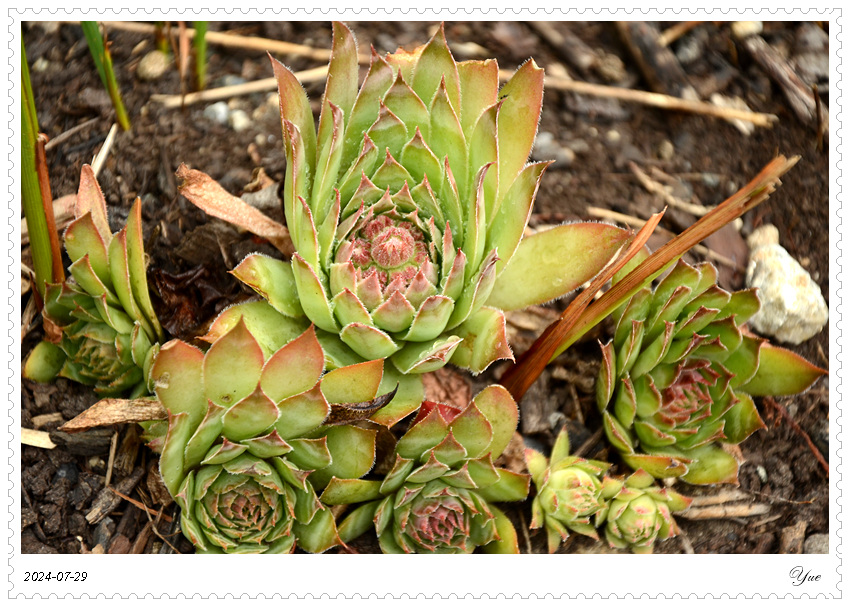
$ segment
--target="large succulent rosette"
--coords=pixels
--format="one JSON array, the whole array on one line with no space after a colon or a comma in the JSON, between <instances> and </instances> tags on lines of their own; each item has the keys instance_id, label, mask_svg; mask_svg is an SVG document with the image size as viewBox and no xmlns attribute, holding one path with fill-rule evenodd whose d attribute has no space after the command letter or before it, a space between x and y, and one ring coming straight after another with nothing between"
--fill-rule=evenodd
<instances>
[{"instance_id":1,"label":"large succulent rosette","mask_svg":"<svg viewBox=\"0 0 850 607\"><path fill-rule=\"evenodd\" d=\"M603 362L597 385L597 401L603 413L606 436L632 469L642 468L657 478L681 476L685 481L698 484L736 481L738 464L717 442L737 444L763 425L748 389L748 383L759 370L759 355L763 340L752 336L742 326L760 307L754 289L729 293L716 286L716 269L708 263L692 266L681 261L653 290L645 289L637 293L622 310L613 341L603 346Z\"/></svg>"},{"instance_id":2,"label":"large succulent rosette","mask_svg":"<svg viewBox=\"0 0 850 607\"><path fill-rule=\"evenodd\" d=\"M154 345L163 340L163 332L152 306L147 284L141 220L141 201L137 199L130 212L126 226L113 236L109 228L105 199L91 168L84 165L75 207L75 219L66 230L64 237L65 248L71 260L70 278L61 284L46 284L43 313L49 341L43 341L31 353L24 367L24 376L34 380L46 382L58 375L91 386L102 396L130 395L137 396L148 393L147 377L156 349Z\"/></svg>"},{"instance_id":3,"label":"large succulent rosette","mask_svg":"<svg viewBox=\"0 0 850 607\"><path fill-rule=\"evenodd\" d=\"M359 399L375 399L381 380L383 362L374 361L337 369L322 376L325 356L312 328L272 352L252 334L241 317L204 353L189 344L177 340L164 344L151 370L157 398L168 411L167 433L161 446L160 469L164 483L181 508L181 529L201 553L289 553L297 546L309 552L321 552L339 543L333 513L318 501L315 486L322 487L331 476L350 479L364 475L373 465L375 453L375 431L346 425L325 426L336 402L345 407Z\"/></svg>"},{"instance_id":4,"label":"large succulent rosette","mask_svg":"<svg viewBox=\"0 0 850 607\"><path fill-rule=\"evenodd\" d=\"M630 548L633 553L652 553L655 541L668 539L679 534L679 528L671 514L687 510L692 500L670 489L657 487L652 476L641 468L623 481L615 481L618 487L610 487L606 490L612 494L605 518L605 536L611 546L618 548Z\"/></svg>"},{"instance_id":5,"label":"large succulent rosette","mask_svg":"<svg viewBox=\"0 0 850 607\"><path fill-rule=\"evenodd\" d=\"M498 65L492 60L455 63L441 28L427 44L410 52L401 50L383 57L374 52L365 82L358 88L358 58L355 40L346 26L336 23L326 92L317 129L306 94L294 74L274 60L279 89L287 164L283 207L295 250L290 263L258 255L250 256L232 272L262 295L279 313L291 317L303 316L362 359L388 358L402 374L426 373L451 362L479 373L497 358L513 358L506 337L503 311L549 300L579 286L607 262L628 234L603 223L563 226L523 247L519 246L546 162L525 165L535 136L542 103L543 73L532 60L524 64L500 90Z\"/></svg>"},{"instance_id":6,"label":"large succulent rosette","mask_svg":"<svg viewBox=\"0 0 850 607\"><path fill-rule=\"evenodd\" d=\"M620 487L620 483L605 475L611 464L569 455L570 447L567 433L565 429L560 432L548 460L541 452L528 448L525 452L526 462L537 490L537 494L532 502L532 514L531 529L545 527L549 552L554 553L561 542L569 536L569 530L598 539L597 528L604 522L608 508L608 500Z\"/></svg>"},{"instance_id":7,"label":"large succulent rosette","mask_svg":"<svg viewBox=\"0 0 850 607\"><path fill-rule=\"evenodd\" d=\"M529 487L529 476L494 467L493 461L501 454L515 432L518 416L516 404L504 388L495 385L484 388L463 411L448 405L425 401L410 428L397 444L393 467L382 480L362 479L354 480L332 479L322 494L322 501L328 505L362 504L353 510L340 525L340 537L347 542L374 527L384 553L470 553L479 547L491 552L518 552L516 533L508 518L492 502L525 500Z\"/></svg>"}]
</instances>

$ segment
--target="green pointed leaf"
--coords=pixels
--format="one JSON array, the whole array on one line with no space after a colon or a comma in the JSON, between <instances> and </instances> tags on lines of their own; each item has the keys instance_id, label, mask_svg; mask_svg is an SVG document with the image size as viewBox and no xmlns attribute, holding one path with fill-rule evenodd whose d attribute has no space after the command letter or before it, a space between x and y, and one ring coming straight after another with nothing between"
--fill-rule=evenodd
<instances>
[{"instance_id":1,"label":"green pointed leaf","mask_svg":"<svg viewBox=\"0 0 850 607\"><path fill-rule=\"evenodd\" d=\"M205 395L203 377L204 354L197 348L178 340L173 340L163 345L151 369L151 378L158 399L171 414L187 413L192 427L196 427L207 413L207 399Z\"/></svg>"},{"instance_id":2,"label":"green pointed leaf","mask_svg":"<svg viewBox=\"0 0 850 607\"><path fill-rule=\"evenodd\" d=\"M460 85L457 66L446 41L443 24L430 41L422 48L415 64L412 81L412 88L426 104L430 103L443 81L448 94L448 98L456 111L460 111L461 104Z\"/></svg>"},{"instance_id":3,"label":"green pointed leaf","mask_svg":"<svg viewBox=\"0 0 850 607\"><path fill-rule=\"evenodd\" d=\"M332 478L323 492L321 496L321 501L329 505L352 504L376 500L381 497L380 488L381 482L379 481L356 479L344 479Z\"/></svg>"},{"instance_id":4,"label":"green pointed leaf","mask_svg":"<svg viewBox=\"0 0 850 607\"><path fill-rule=\"evenodd\" d=\"M543 70L531 59L521 66L499 92L499 98L504 101L499 114L498 126L499 148L499 198L503 197L525 164L533 144L542 107L543 89Z\"/></svg>"},{"instance_id":5,"label":"green pointed leaf","mask_svg":"<svg viewBox=\"0 0 850 607\"><path fill-rule=\"evenodd\" d=\"M462 340L460 336L450 335L444 338L431 342L417 343L413 342L407 344L390 359L401 373L427 373L443 367L449 360Z\"/></svg>"},{"instance_id":6,"label":"green pointed leaf","mask_svg":"<svg viewBox=\"0 0 850 607\"><path fill-rule=\"evenodd\" d=\"M256 437L267 432L277 420L279 415L278 407L258 387L253 393L238 401L226 411L223 420L222 434L232 441L237 442L246 439Z\"/></svg>"},{"instance_id":7,"label":"green pointed leaf","mask_svg":"<svg viewBox=\"0 0 850 607\"><path fill-rule=\"evenodd\" d=\"M516 432L519 414L518 406L510 394L503 386L496 384L486 387L473 398L472 402L490 423L492 432L492 437L489 447L489 452L494 460L501 455Z\"/></svg>"},{"instance_id":8,"label":"green pointed leaf","mask_svg":"<svg viewBox=\"0 0 850 607\"><path fill-rule=\"evenodd\" d=\"M354 36L348 27L340 22L334 22L332 52L328 72L328 76L324 98L339 107L348 121L358 93L358 68L357 45Z\"/></svg>"},{"instance_id":9,"label":"green pointed leaf","mask_svg":"<svg viewBox=\"0 0 850 607\"><path fill-rule=\"evenodd\" d=\"M457 68L461 91L460 98L461 103L460 116L465 135L469 137L471 132L479 118L486 109L497 103L498 97L498 63L493 59L487 59L482 61L475 60L458 63Z\"/></svg>"},{"instance_id":10,"label":"green pointed leaf","mask_svg":"<svg viewBox=\"0 0 850 607\"><path fill-rule=\"evenodd\" d=\"M234 328L213 344L204 358L203 373L205 394L206 398L217 404L227 407L232 406L255 391L259 383L264 362L262 349L248 330L244 322L239 320Z\"/></svg>"},{"instance_id":11,"label":"green pointed leaf","mask_svg":"<svg viewBox=\"0 0 850 607\"><path fill-rule=\"evenodd\" d=\"M520 474L502 469L497 469L499 479L495 484L479 489L478 494L489 502L519 501L524 500L528 496L530 480L530 475L526 474Z\"/></svg>"},{"instance_id":12,"label":"green pointed leaf","mask_svg":"<svg viewBox=\"0 0 850 607\"><path fill-rule=\"evenodd\" d=\"M483 547L484 552L492 554L519 554L518 540L516 531L510 520L501 510L494 506L490 505L489 507L495 518L496 531L499 539L489 543Z\"/></svg>"},{"instance_id":13,"label":"green pointed leaf","mask_svg":"<svg viewBox=\"0 0 850 607\"><path fill-rule=\"evenodd\" d=\"M471 403L449 424L449 429L460 444L466 449L469 458L477 458L489 452L489 448L494 436L492 425L475 404Z\"/></svg>"},{"instance_id":14,"label":"green pointed leaf","mask_svg":"<svg viewBox=\"0 0 850 607\"><path fill-rule=\"evenodd\" d=\"M331 463L332 458L327 446L327 441L326 436L318 439L290 439L289 443L293 451L287 454L286 459L293 464L300 470L316 470L324 468Z\"/></svg>"},{"instance_id":15,"label":"green pointed leaf","mask_svg":"<svg viewBox=\"0 0 850 607\"><path fill-rule=\"evenodd\" d=\"M169 414L168 430L159 462L161 476L166 487L171 495L176 495L185 477L183 453L184 448L194 429L194 425L190 421L188 413Z\"/></svg>"},{"instance_id":16,"label":"green pointed leaf","mask_svg":"<svg viewBox=\"0 0 850 607\"><path fill-rule=\"evenodd\" d=\"M809 388L821 375L826 375L826 371L815 366L791 351L766 343L761 346L759 357L759 367L753 378L740 387L738 391L747 393L753 396L780 396L797 394Z\"/></svg>"},{"instance_id":17,"label":"green pointed leaf","mask_svg":"<svg viewBox=\"0 0 850 607\"><path fill-rule=\"evenodd\" d=\"M635 470L644 470L653 477L658 478L673 478L680 477L688 471L691 460L689 459L675 456L660 455L651 455L631 453L627 454L621 453L624 462L630 467Z\"/></svg>"},{"instance_id":18,"label":"green pointed leaf","mask_svg":"<svg viewBox=\"0 0 850 607\"><path fill-rule=\"evenodd\" d=\"M294 525L293 530L297 538L297 545L306 551L315 554L324 552L334 546L339 545L341 541L338 535L333 515L330 510L324 509L317 512L308 525L303 524L296 521Z\"/></svg>"},{"instance_id":19,"label":"green pointed leaf","mask_svg":"<svg viewBox=\"0 0 850 607\"><path fill-rule=\"evenodd\" d=\"M449 430L448 426L436 408L431 411L421 420L410 428L399 440L396 447L397 454L401 457L410 460L418 461L426 453L444 440Z\"/></svg>"},{"instance_id":20,"label":"green pointed leaf","mask_svg":"<svg viewBox=\"0 0 850 607\"><path fill-rule=\"evenodd\" d=\"M384 368L384 372L381 384L378 390L378 394L383 394L397 387L397 391L390 403L373 414L370 418L373 422L391 427L406 416L418 409L424 398L424 388L421 375L402 375L392 364L386 364Z\"/></svg>"},{"instance_id":21,"label":"green pointed leaf","mask_svg":"<svg viewBox=\"0 0 850 607\"><path fill-rule=\"evenodd\" d=\"M312 326L300 336L284 346L270 357L263 368L260 380L260 384L263 391L274 403L278 403L285 399L313 388L319 380L324 369L324 354L316 336L315 331Z\"/></svg>"},{"instance_id":22,"label":"green pointed leaf","mask_svg":"<svg viewBox=\"0 0 850 607\"><path fill-rule=\"evenodd\" d=\"M293 123L300 132L304 147L305 158L308 165L305 170L311 175L316 162L316 129L310 104L302 85L291 71L278 61L270 57L275 77L277 81L279 94L281 115L282 119Z\"/></svg>"},{"instance_id":23,"label":"green pointed leaf","mask_svg":"<svg viewBox=\"0 0 850 607\"><path fill-rule=\"evenodd\" d=\"M148 288L146 274L146 265L142 231L141 198L136 198L127 220L126 229L127 257L129 274L133 295L140 308L143 315L155 332L150 338L160 341L164 340L164 333L152 305Z\"/></svg>"},{"instance_id":24,"label":"green pointed leaf","mask_svg":"<svg viewBox=\"0 0 850 607\"><path fill-rule=\"evenodd\" d=\"M274 308L267 301L256 301L234 305L224 310L215 320L206 335L200 338L211 343L220 338L233 329L241 319L263 350L264 356L269 357L283 346L302 334L309 326L309 321L306 317L292 318L284 315Z\"/></svg>"},{"instance_id":25,"label":"green pointed leaf","mask_svg":"<svg viewBox=\"0 0 850 607\"><path fill-rule=\"evenodd\" d=\"M375 460L376 431L352 426L335 426L324 431L332 458L331 464L325 468L311 474L310 481L318 488L325 487L333 476L342 479L356 479L361 477L371 470Z\"/></svg>"},{"instance_id":26,"label":"green pointed leaf","mask_svg":"<svg viewBox=\"0 0 850 607\"><path fill-rule=\"evenodd\" d=\"M375 501L363 505L357 508L347 515L338 528L339 536L344 543L350 542L374 527L374 522L375 512L381 502Z\"/></svg>"},{"instance_id":27,"label":"green pointed leaf","mask_svg":"<svg viewBox=\"0 0 850 607\"><path fill-rule=\"evenodd\" d=\"M322 391L329 403L356 403L370 401L377 395L382 380L384 367L383 360L379 359L337 369L328 372L322 377L321 386Z\"/></svg>"},{"instance_id":28,"label":"green pointed leaf","mask_svg":"<svg viewBox=\"0 0 850 607\"><path fill-rule=\"evenodd\" d=\"M614 226L598 223L579 223L564 225L537 233L522 240L510 261L498 278L488 301L488 305L504 310L514 310L541 303L560 297L575 289L598 273L611 259L629 238L628 232Z\"/></svg>"},{"instance_id":29,"label":"green pointed leaf","mask_svg":"<svg viewBox=\"0 0 850 607\"><path fill-rule=\"evenodd\" d=\"M330 412L330 407L323 395L318 385L310 390L287 399L278 404L279 416L278 420L275 424L275 428L284 440L299 437L321 425Z\"/></svg>"},{"instance_id":30,"label":"green pointed leaf","mask_svg":"<svg viewBox=\"0 0 850 607\"><path fill-rule=\"evenodd\" d=\"M339 328L332 314L324 287L315 271L297 252L292 259L292 267L299 297L305 313L316 326L326 331L335 333L339 332Z\"/></svg>"},{"instance_id":31,"label":"green pointed leaf","mask_svg":"<svg viewBox=\"0 0 850 607\"><path fill-rule=\"evenodd\" d=\"M252 288L273 306L277 310L286 316L295 317L303 316L304 312L299 301L294 275L290 263L279 260L260 254L251 254L230 272L239 280Z\"/></svg>"},{"instance_id":32,"label":"green pointed leaf","mask_svg":"<svg viewBox=\"0 0 850 607\"><path fill-rule=\"evenodd\" d=\"M738 444L747 438L757 430L766 428L764 423L760 417L752 398L748 395L743 393L738 393L736 397L740 400L723 415L723 432L725 436L724 442L734 444Z\"/></svg>"}]
</instances>

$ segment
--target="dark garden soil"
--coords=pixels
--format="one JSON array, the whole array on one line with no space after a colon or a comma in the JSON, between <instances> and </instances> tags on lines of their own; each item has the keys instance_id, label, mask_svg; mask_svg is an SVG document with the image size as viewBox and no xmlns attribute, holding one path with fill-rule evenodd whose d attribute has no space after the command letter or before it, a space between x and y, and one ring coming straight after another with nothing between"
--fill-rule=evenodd
<instances>
[{"instance_id":1,"label":"dark garden soil","mask_svg":"<svg viewBox=\"0 0 850 607\"><path fill-rule=\"evenodd\" d=\"M797 118L782 91L732 36L728 24L702 24L669 45L703 100L714 92L743 99L752 110L777 115L778 123L747 135L723 119L547 89L540 131L550 133L562 161L545 174L530 225L534 227L593 218L591 206L645 219L665 203L642 187L629 167L630 162L672 187L676 197L712 206L746 183L777 154L802 156L769 201L745 217L739 232L731 229L705 243L712 250L745 266L747 250L743 240L757 224L776 224L782 245L808 270L828 298L828 153L818 149L817 129ZM118 133L99 180L109 203L113 231L122 226L135 196L143 197L146 248L150 256L149 277L163 324L172 336L191 340L225 306L250 295L226 272L254 249L276 255L269 245L209 218L178 195L175 171L181 162L209 174L235 195L241 195L259 166L275 181L282 180L285 164L276 105L267 104L268 92L229 99L230 109L244 109L251 123L239 132L204 115L208 102L170 110L151 100L151 94L180 94L179 74L173 66L153 83L137 78L138 62L155 47L153 36L109 29L117 76L134 128ZM157 479L156 456L140 443L136 427L113 427L70 437L54 430L98 400L94 394L64 379L45 386L23 381L22 426L51 432L56 449L22 448L22 549L23 553L136 552L191 552L192 547L177 530L178 511ZM740 486L676 487L687 496L714 496L738 490L719 519L680 520L682 536L657 545L657 552L734 553L800 552L804 538L828 532L828 478L814 452L828 458L828 376L803 395L757 403L767 426L740 445ZM113 121L113 113L90 57L79 25L26 24L24 36L41 128L51 139L94 117L92 124L48 151L53 198L76 192L81 167L100 149ZM589 82L650 90L636 63L612 23L555 23L555 30L579 38L594 54L595 64L576 70L577 57L562 54L527 23L446 23L446 35L458 59L497 56L501 68L512 69L531 56L550 74L564 73ZM527 443L547 451L562 424L567 423L574 449L584 445L584 456L619 462L596 432L601 426L592 391L600 359L597 341L612 329L605 325L554 363L521 402L521 430ZM265 53L210 45L209 72L210 88L272 76ZM211 23L211 29L329 48L330 23L239 23ZM435 23L350 23L363 52L373 45L381 53L426 42ZM788 61L825 60L814 24L766 23L761 36ZM515 352L523 351L552 315L545 310L511 318ZM829 336L826 330L793 350L820 366L828 368ZM660 225L677 233L696 219L684 211L670 209ZM519 531L522 551L546 552L544 533ZM608 549L580 536L560 548L568 552L595 552ZM498 379L499 367L473 379L463 375L455 392ZM518 529L527 529L531 510L527 503L508 508ZM742 288L743 272L728 267L722 274L725 288ZM295 70L314 68L322 63L295 56L278 57ZM43 335L39 322L22 341L25 356ZM352 551L377 550L373 537L352 543ZM320 100L322 84L307 85L311 100ZM829 83L821 79L819 92L825 105ZM110 485L126 498L104 488L109 474Z\"/></svg>"}]
</instances>

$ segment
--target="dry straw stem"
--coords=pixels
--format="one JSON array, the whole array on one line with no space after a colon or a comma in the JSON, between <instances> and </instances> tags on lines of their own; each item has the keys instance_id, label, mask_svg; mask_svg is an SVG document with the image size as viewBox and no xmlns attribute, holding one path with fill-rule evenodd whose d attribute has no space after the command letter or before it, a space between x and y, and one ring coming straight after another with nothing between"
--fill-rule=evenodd
<instances>
[{"instance_id":1,"label":"dry straw stem","mask_svg":"<svg viewBox=\"0 0 850 607\"><path fill-rule=\"evenodd\" d=\"M729 120L743 120L762 127L771 127L779 118L774 115L721 107L705 102L688 100L672 96L639 90L608 86L584 82L562 77L547 76L544 81L546 88L586 95L619 99L623 101L632 102L673 111L680 111L712 116ZM510 72L500 70L499 75L501 80L505 80L510 76Z\"/></svg>"},{"instance_id":2,"label":"dry straw stem","mask_svg":"<svg viewBox=\"0 0 850 607\"><path fill-rule=\"evenodd\" d=\"M755 504L735 503L733 504L723 504L701 508L691 508L685 512L677 513L677 516L691 520L698 520L732 518L758 516L766 514L770 511L770 505L757 503Z\"/></svg>"},{"instance_id":3,"label":"dry straw stem","mask_svg":"<svg viewBox=\"0 0 850 607\"><path fill-rule=\"evenodd\" d=\"M226 47L253 50L308 58L318 61L329 61L331 54L331 50L314 48L309 46L278 40L211 31L206 31L205 38L207 43ZM150 35L155 35L156 25L134 22L105 21L101 23L107 28ZM358 63L368 65L370 61L370 55L361 53L358 57ZM196 30L192 28L185 28L185 34L188 39L193 39L196 34Z\"/></svg>"},{"instance_id":4,"label":"dry straw stem","mask_svg":"<svg viewBox=\"0 0 850 607\"><path fill-rule=\"evenodd\" d=\"M26 428L21 428L21 444L24 445L47 449L52 449L56 447L50 438L48 432L34 430Z\"/></svg>"},{"instance_id":5,"label":"dry straw stem","mask_svg":"<svg viewBox=\"0 0 850 607\"><path fill-rule=\"evenodd\" d=\"M124 399L110 398L99 401L76 417L69 421L58 429L64 432L71 433L84 431L92 428L118 424L167 419L167 412L159 401L148 399Z\"/></svg>"},{"instance_id":6,"label":"dry straw stem","mask_svg":"<svg viewBox=\"0 0 850 607\"><path fill-rule=\"evenodd\" d=\"M779 184L780 177L798 162L799 156L788 158L778 155L750 182L678 236L667 242L597 300L590 303L597 290L634 255L629 252L634 250L641 237L652 221L657 225L661 215L653 216L633 240L630 250L604 272L568 306L559 319L552 324L503 376L501 382L518 402L540 375L547 364L571 345L583 334L598 323L687 251L718 230L766 200Z\"/></svg>"}]
</instances>

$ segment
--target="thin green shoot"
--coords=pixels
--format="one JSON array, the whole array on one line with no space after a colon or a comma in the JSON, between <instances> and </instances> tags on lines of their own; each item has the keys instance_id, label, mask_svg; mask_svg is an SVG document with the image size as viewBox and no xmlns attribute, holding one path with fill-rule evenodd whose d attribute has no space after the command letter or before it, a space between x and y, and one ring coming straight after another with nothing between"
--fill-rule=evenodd
<instances>
[{"instance_id":1,"label":"thin green shoot","mask_svg":"<svg viewBox=\"0 0 850 607\"><path fill-rule=\"evenodd\" d=\"M101 34L97 22L93 21L82 21L81 25L93 59L101 79L109 95L116 113L116 117L119 124L125 131L130 129L130 121L122 100L113 66L109 42Z\"/></svg>"},{"instance_id":2,"label":"thin green shoot","mask_svg":"<svg viewBox=\"0 0 850 607\"><path fill-rule=\"evenodd\" d=\"M193 44L195 59L194 61L197 90L204 90L206 86L207 72L207 50L206 35L208 27L208 21L194 21L193 26L195 31L193 40Z\"/></svg>"},{"instance_id":3,"label":"thin green shoot","mask_svg":"<svg viewBox=\"0 0 850 607\"><path fill-rule=\"evenodd\" d=\"M43 301L45 282L61 282L64 278L58 238L53 215L52 198L46 176L46 164L44 160L44 137L39 135L39 129L30 77L24 45L22 39L21 60L22 94L21 186L23 211L27 222L35 276L36 288Z\"/></svg>"}]
</instances>

